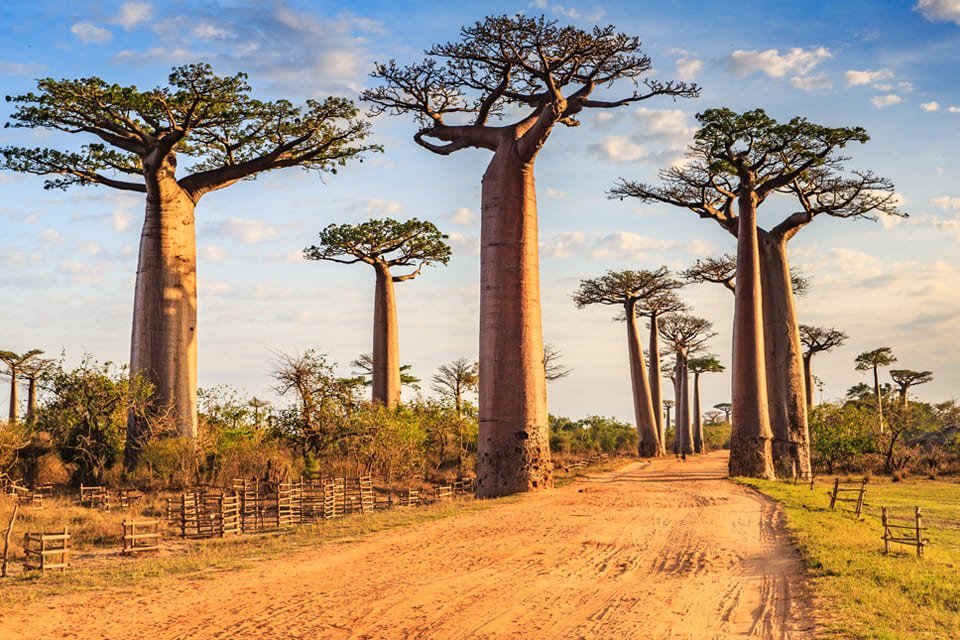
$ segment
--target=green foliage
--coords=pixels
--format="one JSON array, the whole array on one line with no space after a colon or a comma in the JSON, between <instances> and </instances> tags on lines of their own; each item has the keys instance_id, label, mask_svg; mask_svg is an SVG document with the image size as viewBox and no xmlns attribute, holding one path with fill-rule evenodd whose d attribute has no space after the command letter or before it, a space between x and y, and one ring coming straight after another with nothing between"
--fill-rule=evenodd
<instances>
[{"instance_id":1,"label":"green foliage","mask_svg":"<svg viewBox=\"0 0 960 640\"><path fill-rule=\"evenodd\" d=\"M246 74L216 76L209 64L190 64L173 68L166 86L142 91L135 87L108 83L97 77L56 80L48 77L37 81L37 91L6 98L16 106L7 126L50 129L71 133L83 132L100 138L97 143L84 145L79 152L11 147L0 149L4 169L41 175L60 175L47 181L46 188L66 188L73 185L101 184L118 188L145 191L142 179L132 182L119 181L108 174L142 177L145 169L158 172L162 163L145 164L145 159L157 151L160 158L172 153L188 156L196 160L190 169L196 172L181 184L198 193L269 170L297 165L309 170L336 172L347 160L380 147L359 144L370 133L370 123L359 118L356 106L345 98L331 97L321 101L309 99L304 106L296 106L286 100L262 101L251 97Z\"/></svg>"},{"instance_id":2,"label":"green foliage","mask_svg":"<svg viewBox=\"0 0 960 640\"><path fill-rule=\"evenodd\" d=\"M139 377L130 378L125 369L119 369L110 363L98 364L88 355L77 368L71 371L60 369L49 376L46 390L51 399L38 410L36 429L50 434L58 444L62 460L76 465L76 481L91 483L102 482L107 471L113 468L122 457L128 413L132 411L145 415L154 389L148 381Z\"/></svg>"},{"instance_id":3,"label":"green foliage","mask_svg":"<svg viewBox=\"0 0 960 640\"><path fill-rule=\"evenodd\" d=\"M638 440L637 430L631 425L608 417L592 416L575 421L565 417L550 415L550 443L551 451L565 455L585 455L602 452L610 454L617 453L631 455L635 453Z\"/></svg>"},{"instance_id":4,"label":"green foliage","mask_svg":"<svg viewBox=\"0 0 960 640\"><path fill-rule=\"evenodd\" d=\"M380 263L390 266L404 266L419 263L417 273L422 266L437 263L447 265L452 252L446 241L448 236L441 233L433 223L415 218L402 222L389 218L375 219L359 224L330 224L319 233L319 244L304 248L304 257L310 260L326 260L347 263L366 262L371 264Z\"/></svg>"},{"instance_id":5,"label":"green foliage","mask_svg":"<svg viewBox=\"0 0 960 640\"><path fill-rule=\"evenodd\" d=\"M861 353L855 359L855 368L859 371L867 371L872 370L878 367L887 366L897 361L896 357L893 353L891 347L881 347L874 350Z\"/></svg>"},{"instance_id":6,"label":"green foliage","mask_svg":"<svg viewBox=\"0 0 960 640\"><path fill-rule=\"evenodd\" d=\"M851 462L858 456L877 451L877 444L874 433L876 426L876 415L872 409L852 404L837 405L827 404L816 407L810 416L811 448L814 463L825 468L828 473L833 473L840 463Z\"/></svg>"}]
</instances>

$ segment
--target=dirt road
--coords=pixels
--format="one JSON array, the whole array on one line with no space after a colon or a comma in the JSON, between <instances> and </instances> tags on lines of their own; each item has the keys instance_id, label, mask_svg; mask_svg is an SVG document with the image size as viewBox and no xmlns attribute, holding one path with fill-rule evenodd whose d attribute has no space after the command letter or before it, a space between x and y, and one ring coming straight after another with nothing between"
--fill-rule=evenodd
<instances>
[{"instance_id":1,"label":"dirt road","mask_svg":"<svg viewBox=\"0 0 960 640\"><path fill-rule=\"evenodd\" d=\"M810 616L801 593L799 559L785 539L776 507L756 494L722 479L727 461L723 452L681 462L664 460L597 475L562 488L460 516L375 534L358 541L332 544L282 560L274 558L250 568L203 577L167 578L158 589L129 598L106 592L59 596L3 617L0 638L179 639L357 638L372 639L430 638L618 639L639 638L811 638Z\"/></svg>"}]
</instances>

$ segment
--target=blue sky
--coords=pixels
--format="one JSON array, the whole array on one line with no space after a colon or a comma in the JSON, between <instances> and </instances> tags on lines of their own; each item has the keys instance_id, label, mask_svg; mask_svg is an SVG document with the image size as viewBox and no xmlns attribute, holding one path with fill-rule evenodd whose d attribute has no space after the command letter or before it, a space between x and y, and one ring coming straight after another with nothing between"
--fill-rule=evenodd
<instances>
[{"instance_id":1,"label":"blue sky","mask_svg":"<svg viewBox=\"0 0 960 640\"><path fill-rule=\"evenodd\" d=\"M743 110L761 107L780 120L800 115L829 126L864 125L872 141L849 150L849 167L870 169L893 180L910 219L884 223L819 219L791 242L791 261L813 279L810 293L798 303L802 323L836 327L851 334L847 346L814 359L828 400L868 377L852 370L856 353L881 346L892 346L902 368L933 370L936 380L915 392L923 400L957 399L960 379L955 333L960 312L960 196L957 145L960 140L960 0L809 2L362 2L248 1L98 2L41 0L0 5L0 88L5 95L30 91L37 77L96 76L145 88L163 84L172 65L206 60L223 75L245 70L258 97L301 99L336 94L355 98L366 85L373 61L414 62L430 44L456 39L459 27L491 13L540 13L581 27L609 23L642 39L656 78L693 80L703 87L697 100L656 99L619 110L585 114L581 128L556 130L537 161L545 339L559 348L573 374L549 386L551 412L575 417L596 413L631 419L624 327L607 308L576 310L569 299L580 279L623 268L686 267L700 257L734 250L733 240L717 226L686 211L607 200L604 193L619 176L656 182L658 170L679 159L694 130L694 113L718 105ZM368 267L304 262L298 253L329 222L356 222L382 215L431 219L451 236L455 256L448 267L427 269L419 279L398 285L402 360L426 380L442 363L477 353L479 188L488 153L477 150L436 157L413 144L414 122L400 116L374 120L375 139L386 152L324 178L296 170L277 172L204 197L197 210L200 293L200 386L224 383L269 398L269 371L276 352L316 348L343 364L371 348L373 273ZM0 173L0 348L19 352L37 347L75 363L86 352L118 362L127 361L137 245L143 207L141 196L92 187L44 192L40 178ZM712 350L728 366L733 296L718 287L700 285L682 292L695 311L717 325ZM0 129L0 144L64 147L81 143L78 136ZM703 381L706 407L729 398L729 376L712 374ZM770 201L760 213L761 225L773 225L789 210L787 201Z\"/></svg>"}]
</instances>

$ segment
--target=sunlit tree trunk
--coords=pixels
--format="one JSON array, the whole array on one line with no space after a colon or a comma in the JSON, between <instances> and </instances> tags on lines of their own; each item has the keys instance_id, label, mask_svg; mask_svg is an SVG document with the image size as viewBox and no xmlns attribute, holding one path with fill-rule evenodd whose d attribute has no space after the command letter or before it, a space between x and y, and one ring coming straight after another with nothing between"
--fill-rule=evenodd
<instances>
[{"instance_id":1,"label":"sunlit tree trunk","mask_svg":"<svg viewBox=\"0 0 960 640\"><path fill-rule=\"evenodd\" d=\"M382 404L390 409L399 404L401 391L398 329L394 283L388 266L379 262L374 265L376 272L372 366L372 396L373 402Z\"/></svg>"},{"instance_id":2,"label":"sunlit tree trunk","mask_svg":"<svg viewBox=\"0 0 960 640\"><path fill-rule=\"evenodd\" d=\"M882 395L880 387L878 367L875 363L873 367L874 388L878 414L879 424L879 430L882 435L885 431L883 404Z\"/></svg>"},{"instance_id":3,"label":"sunlit tree trunk","mask_svg":"<svg viewBox=\"0 0 960 640\"><path fill-rule=\"evenodd\" d=\"M812 367L812 360L813 352L803 354L803 363L805 386L805 392L807 404L808 417L814 406L814 393Z\"/></svg>"},{"instance_id":4,"label":"sunlit tree trunk","mask_svg":"<svg viewBox=\"0 0 960 640\"><path fill-rule=\"evenodd\" d=\"M635 313L636 300L625 306L632 387L638 436L638 452L641 457L656 457L660 455L660 448L656 422L651 397L651 390L644 361L637 319Z\"/></svg>"},{"instance_id":5,"label":"sunlit tree trunk","mask_svg":"<svg viewBox=\"0 0 960 640\"><path fill-rule=\"evenodd\" d=\"M767 478L774 478L771 448L772 433L769 420L767 395L761 283L756 221L757 197L753 189L744 188L739 196L739 208L737 242L738 246L733 336L732 371L732 425L729 475Z\"/></svg>"},{"instance_id":6,"label":"sunlit tree trunk","mask_svg":"<svg viewBox=\"0 0 960 640\"><path fill-rule=\"evenodd\" d=\"M131 375L142 375L155 385L154 412L168 417L170 423L182 437L195 439L197 434L197 297L196 276L195 203L173 178L173 167L167 167L157 176L147 179L147 206L141 238L135 291L131 348ZM139 450L150 431L143 417L131 414L127 437L126 459L128 468L135 464Z\"/></svg>"},{"instance_id":7,"label":"sunlit tree trunk","mask_svg":"<svg viewBox=\"0 0 960 640\"><path fill-rule=\"evenodd\" d=\"M649 352L650 359L649 370L649 383L654 414L656 421L660 455L665 454L665 430L661 381L662 376L658 334L659 334L659 316L655 313L650 316L650 329Z\"/></svg>"},{"instance_id":8,"label":"sunlit tree trunk","mask_svg":"<svg viewBox=\"0 0 960 640\"><path fill-rule=\"evenodd\" d=\"M687 360L687 354L677 353L678 384L680 396L677 401L677 410L675 424L675 429L680 435L680 453L693 454L693 432L691 420L688 365Z\"/></svg>"},{"instance_id":9,"label":"sunlit tree trunk","mask_svg":"<svg viewBox=\"0 0 960 640\"><path fill-rule=\"evenodd\" d=\"M785 240L781 236L758 230L758 241L760 253L767 388L773 437L772 450L775 472L780 477L791 478L796 476L807 477L810 471L809 432L805 392L803 354L795 308L795 302Z\"/></svg>"},{"instance_id":10,"label":"sunlit tree trunk","mask_svg":"<svg viewBox=\"0 0 960 640\"><path fill-rule=\"evenodd\" d=\"M483 177L482 188L480 330L479 355L479 432L477 470L477 490L479 496L490 497L552 486L552 464L550 460L539 280L537 215L533 160L523 161L511 140L500 144Z\"/></svg>"},{"instance_id":11,"label":"sunlit tree trunk","mask_svg":"<svg viewBox=\"0 0 960 640\"><path fill-rule=\"evenodd\" d=\"M700 392L700 375L698 371L694 372L692 423L693 447L694 453L702 454L704 450L703 443L703 431L702 414Z\"/></svg>"},{"instance_id":12,"label":"sunlit tree trunk","mask_svg":"<svg viewBox=\"0 0 960 640\"><path fill-rule=\"evenodd\" d=\"M10 373L11 383L9 401L9 406L8 419L11 424L16 424L18 419L17 407L18 403L17 372L15 368L11 367L9 373Z\"/></svg>"},{"instance_id":13,"label":"sunlit tree trunk","mask_svg":"<svg viewBox=\"0 0 960 640\"><path fill-rule=\"evenodd\" d=\"M27 407L26 420L27 424L33 424L36 417L37 405L37 377L30 377L28 380L28 384Z\"/></svg>"}]
</instances>

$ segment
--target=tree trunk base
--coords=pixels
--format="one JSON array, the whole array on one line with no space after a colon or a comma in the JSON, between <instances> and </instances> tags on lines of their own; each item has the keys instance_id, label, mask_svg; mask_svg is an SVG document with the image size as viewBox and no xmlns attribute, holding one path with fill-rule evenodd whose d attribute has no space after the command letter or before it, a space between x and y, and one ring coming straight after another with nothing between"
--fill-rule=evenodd
<instances>
[{"instance_id":1,"label":"tree trunk base","mask_svg":"<svg viewBox=\"0 0 960 640\"><path fill-rule=\"evenodd\" d=\"M638 454L640 458L654 458L661 457L662 453L660 447L659 442L648 442L644 441L639 443Z\"/></svg>"},{"instance_id":2,"label":"tree trunk base","mask_svg":"<svg viewBox=\"0 0 960 640\"><path fill-rule=\"evenodd\" d=\"M530 433L526 431L517 431L514 435L513 446L505 447L499 434L490 433L481 425L480 440L478 444L477 473L477 496L483 498L492 498L510 495L517 493L553 488L553 465L550 459L548 440L545 433Z\"/></svg>"},{"instance_id":3,"label":"tree trunk base","mask_svg":"<svg viewBox=\"0 0 960 640\"><path fill-rule=\"evenodd\" d=\"M729 475L733 477L740 476L767 479L774 479L774 472L771 441L769 438L757 437L741 437L732 439L729 464Z\"/></svg>"}]
</instances>

